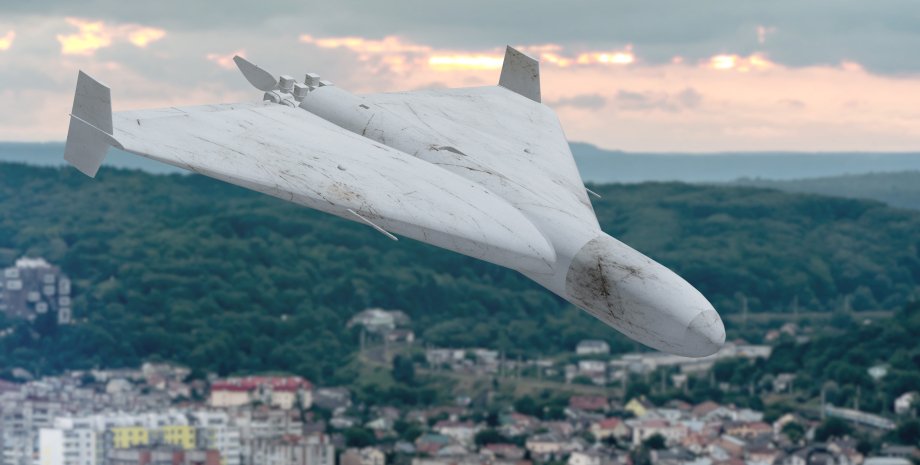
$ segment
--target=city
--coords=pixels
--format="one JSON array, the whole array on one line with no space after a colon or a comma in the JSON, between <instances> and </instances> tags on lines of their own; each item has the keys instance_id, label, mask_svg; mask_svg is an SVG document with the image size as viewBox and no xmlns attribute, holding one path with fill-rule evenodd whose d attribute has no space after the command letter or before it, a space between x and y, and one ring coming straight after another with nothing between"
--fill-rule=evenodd
<instances>
[{"instance_id":1,"label":"city","mask_svg":"<svg viewBox=\"0 0 920 465\"><path fill-rule=\"evenodd\" d=\"M410 385L437 378L484 381L486 388L465 396L462 389L437 394L432 402L360 403L352 386L319 386L299 376L275 375L219 377L213 374L194 375L189 368L166 362L148 362L137 368L75 370L35 379L25 370L14 371L15 381L0 381L0 444L3 465L139 465L160 463L222 465L507 465L540 464L595 465L629 464L704 465L908 464L920 454L916 447L888 443L886 439L906 419L917 417L918 393L905 391L882 416L825 403L816 410L782 413L708 400L693 404L676 396L667 400L662 393L685 392L691 382L713 381L720 365L742 361L753 363L771 357L772 345L731 342L717 354L697 360L653 352L612 355L606 341L584 340L565 355L529 360L482 348L451 349L426 346L413 335L410 318L403 312L371 308L352 316L347 325L360 331L362 362ZM29 321L50 313L61 324L73 324L59 316L68 306L49 309L42 305L49 297L64 293L69 278L43 259L21 259L4 271L3 311ZM757 386L762 398L794 391L795 375L788 373L770 378L768 386ZM793 324L766 333L765 341L802 336ZM34 287L54 282L60 288L35 295ZM733 382L720 382L720 390L737 389ZM509 396L499 386L512 386L515 394Z\"/></svg>"}]
</instances>

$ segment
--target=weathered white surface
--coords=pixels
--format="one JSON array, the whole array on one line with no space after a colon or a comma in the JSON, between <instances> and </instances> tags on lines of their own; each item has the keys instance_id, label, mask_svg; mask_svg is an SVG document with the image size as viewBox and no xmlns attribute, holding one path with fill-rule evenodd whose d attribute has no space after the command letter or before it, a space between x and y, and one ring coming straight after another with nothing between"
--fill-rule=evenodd
<instances>
[{"instance_id":1,"label":"weathered white surface","mask_svg":"<svg viewBox=\"0 0 920 465\"><path fill-rule=\"evenodd\" d=\"M548 239L556 253L556 262L549 271L519 271L630 337L658 349L686 356L703 356L715 352L724 340L724 327L709 302L682 278L601 231L558 121L551 109L500 87L486 87L356 96L338 88L318 89L302 100L301 107L356 133L404 151L500 194L527 217ZM622 276L622 269L637 269L642 273Z\"/></svg>"},{"instance_id":2,"label":"weathered white surface","mask_svg":"<svg viewBox=\"0 0 920 465\"><path fill-rule=\"evenodd\" d=\"M265 91L270 102L145 111L116 114L114 136L75 116L66 148L76 166L97 167L107 145L123 146L129 151L366 224L387 235L392 232L515 269L632 338L658 349L685 356L704 356L716 352L725 340L724 325L708 301L691 285L671 271L601 231L561 127L553 111L540 103L539 72L536 62L509 47L499 86L356 96L307 73L303 87L286 76L280 82L272 75L237 56L237 63L250 83ZM93 81L83 87L95 90L76 94L75 111L86 100L90 120L103 118L105 109L92 103L105 87ZM285 91L299 89L296 97Z\"/></svg>"},{"instance_id":3,"label":"weathered white surface","mask_svg":"<svg viewBox=\"0 0 920 465\"><path fill-rule=\"evenodd\" d=\"M542 235L523 215L500 197L480 186L401 152L355 135L304 111L270 103L236 104L116 113L114 138L128 151L352 220L358 220L349 209L392 232L505 266L533 270L547 270L555 259L554 252Z\"/></svg>"},{"instance_id":4,"label":"weathered white surface","mask_svg":"<svg viewBox=\"0 0 920 465\"><path fill-rule=\"evenodd\" d=\"M113 125L112 118L110 89L80 71L78 75L77 84L68 133L68 142L65 148L64 158L82 172L92 177L96 174L112 141L105 136L111 134Z\"/></svg>"},{"instance_id":5,"label":"weathered white surface","mask_svg":"<svg viewBox=\"0 0 920 465\"><path fill-rule=\"evenodd\" d=\"M507 47L499 82L499 86L503 87L521 95L536 102L541 102L541 95L539 69L539 63L534 59L510 47Z\"/></svg>"},{"instance_id":6,"label":"weathered white surface","mask_svg":"<svg viewBox=\"0 0 920 465\"><path fill-rule=\"evenodd\" d=\"M602 235L589 242L576 254L566 276L566 293L572 301L596 317L631 337L659 350L689 356L701 357L715 353L724 342L725 329L717 313L709 302L692 286L670 270L608 235Z\"/></svg>"}]
</instances>

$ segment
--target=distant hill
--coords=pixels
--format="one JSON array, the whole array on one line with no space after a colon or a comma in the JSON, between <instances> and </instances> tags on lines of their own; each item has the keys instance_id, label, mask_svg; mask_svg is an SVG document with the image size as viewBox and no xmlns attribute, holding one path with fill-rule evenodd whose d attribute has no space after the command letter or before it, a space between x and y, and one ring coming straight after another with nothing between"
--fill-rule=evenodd
<instances>
[{"instance_id":1,"label":"distant hill","mask_svg":"<svg viewBox=\"0 0 920 465\"><path fill-rule=\"evenodd\" d=\"M920 153L797 153L787 152L765 153L668 154L656 153L628 153L601 149L589 144L571 143L571 147L582 176L585 182L606 183L630 183L651 181L712 182L729 182L744 178L754 178L776 180L785 180L883 172L920 171Z\"/></svg>"},{"instance_id":2,"label":"distant hill","mask_svg":"<svg viewBox=\"0 0 920 465\"><path fill-rule=\"evenodd\" d=\"M412 319L413 330L428 343L448 347L491 347L512 355L554 354L571 350L582 339L604 339L619 352L635 348L635 344L515 272L410 240L391 241L373 229L196 175L159 175L103 167L95 181L69 168L0 164L0 268L23 254L42 256L62 267L74 282L74 311L81 324L58 328L53 320L39 319L34 327L22 326L0 339L0 370L21 366L37 373L80 367L133 365L154 356L221 373L279 370L299 373L317 381L329 381L358 347L358 334L344 327L351 316L370 306L404 310ZM603 229L682 274L726 314L738 313L743 299L751 312L790 312L795 300L803 311L895 309L917 295L920 278L920 213L887 207L879 202L795 194L760 188L664 183L591 185L603 198L592 201ZM739 329L729 325L729 334L737 338Z\"/></svg>"},{"instance_id":3,"label":"distant hill","mask_svg":"<svg viewBox=\"0 0 920 465\"><path fill-rule=\"evenodd\" d=\"M871 199L878 200L895 207L920 210L920 171L906 171L894 173L874 173L833 177L779 181L760 179L742 179L733 184L744 186L770 188L790 192L811 193L832 196Z\"/></svg>"},{"instance_id":4,"label":"distant hill","mask_svg":"<svg viewBox=\"0 0 920 465\"><path fill-rule=\"evenodd\" d=\"M786 180L870 173L875 172L920 171L920 153L733 153L699 154L675 153L671 154L633 153L605 150L589 144L575 142L570 144L577 164L585 182L606 183L631 183L652 181L709 182L732 182L740 178ZM63 166L63 143L18 143L0 142L0 161L19 162L44 166ZM182 170L134 155L112 149L106 161L106 166L141 170L153 173L187 173Z\"/></svg>"}]
</instances>

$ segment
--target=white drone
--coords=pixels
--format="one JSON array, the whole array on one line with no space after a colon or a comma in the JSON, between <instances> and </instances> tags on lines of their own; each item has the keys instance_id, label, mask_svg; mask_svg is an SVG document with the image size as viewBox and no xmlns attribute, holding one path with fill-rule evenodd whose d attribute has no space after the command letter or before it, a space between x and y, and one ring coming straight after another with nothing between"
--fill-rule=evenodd
<instances>
[{"instance_id":1,"label":"white drone","mask_svg":"<svg viewBox=\"0 0 920 465\"><path fill-rule=\"evenodd\" d=\"M538 62L508 46L498 86L354 95L309 73L302 84L285 75L280 79L238 56L234 60L249 82L264 93L263 102L222 104L111 113L110 90L83 72L79 74L64 158L89 177L96 174L110 146L367 225L395 240L400 235L519 271L526 276L633 339L662 351L699 358L717 352L724 343L725 329L718 314L704 296L677 274L601 231L557 116L541 100Z\"/></svg>"}]
</instances>

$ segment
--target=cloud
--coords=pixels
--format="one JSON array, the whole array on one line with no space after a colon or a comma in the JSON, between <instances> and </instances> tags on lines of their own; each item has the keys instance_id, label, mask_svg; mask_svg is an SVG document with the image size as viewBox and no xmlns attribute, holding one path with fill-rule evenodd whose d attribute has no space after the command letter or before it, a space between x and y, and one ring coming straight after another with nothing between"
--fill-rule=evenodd
<instances>
[{"instance_id":1,"label":"cloud","mask_svg":"<svg viewBox=\"0 0 920 465\"><path fill-rule=\"evenodd\" d=\"M703 96L693 88L685 88L679 92L673 93L654 91L639 91L619 90L614 98L614 106L623 111L648 111L653 110L669 112L676 112L698 108L703 100Z\"/></svg>"},{"instance_id":2,"label":"cloud","mask_svg":"<svg viewBox=\"0 0 920 465\"><path fill-rule=\"evenodd\" d=\"M209 53L205 56L206 59L216 64L222 68L232 70L237 68L235 63L233 60L234 56L246 57L246 52L242 49L227 54Z\"/></svg>"},{"instance_id":3,"label":"cloud","mask_svg":"<svg viewBox=\"0 0 920 465\"><path fill-rule=\"evenodd\" d=\"M590 110L597 110L603 108L607 102L607 98L600 94L596 93L589 94L580 94L567 97L562 97L556 100L545 102L550 106L556 108L569 107Z\"/></svg>"},{"instance_id":4,"label":"cloud","mask_svg":"<svg viewBox=\"0 0 920 465\"><path fill-rule=\"evenodd\" d=\"M165 30L148 27L142 27L128 26L134 30L127 30L128 37L128 41L137 47L144 48L151 43L159 40L164 37L166 33Z\"/></svg>"},{"instance_id":5,"label":"cloud","mask_svg":"<svg viewBox=\"0 0 920 465\"><path fill-rule=\"evenodd\" d=\"M721 54L710 57L704 64L712 69L721 70L732 70L742 72L768 70L776 65L765 57L762 53L755 53L745 57L734 54Z\"/></svg>"},{"instance_id":6,"label":"cloud","mask_svg":"<svg viewBox=\"0 0 920 465\"><path fill-rule=\"evenodd\" d=\"M155 2L126 2L122 0L45 0L41 2L0 1L0 19L28 16L60 17L89 15L112 24L147 24L173 32L228 34L226 48L252 47L235 39L245 30L259 31L260 35L275 35L290 40L290 30L328 37L359 36L380 38L399 32L400 37L440 49L486 49L507 43L528 44L549 42L595 50L617 49L632 43L647 63L664 64L676 55L696 63L718 53L746 56L757 51L768 53L772 60L787 67L804 67L834 64L847 60L858 62L875 73L898 74L920 72L920 57L903 52L920 48L920 34L915 26L920 4L909 0L875 0L869 9L863 0L774 0L767 2L734 2L723 0L699 0L689 9L686 0L664 0L640 3L623 0L588 0L576 2L532 1L524 9L513 2L474 0L446 3L423 0L307 2L299 0L270 0L262 2L224 0L218 9L208 3L183 0L162 0Z\"/></svg>"},{"instance_id":7,"label":"cloud","mask_svg":"<svg viewBox=\"0 0 920 465\"><path fill-rule=\"evenodd\" d=\"M493 70L500 69L503 63L504 51L500 48L475 51L437 48L427 45L418 44L397 36L388 36L378 40L354 36L334 37L318 37L308 34L304 34L299 37L300 42L324 49L346 49L356 54L359 60L367 62L374 62L392 71L403 71L414 65L426 65L430 68L441 71L468 70ZM565 68L575 66L622 66L636 63L636 57L630 44L621 49L597 51L573 52L558 44L542 44L538 45L521 45L517 48L539 60L546 66L553 66Z\"/></svg>"},{"instance_id":8,"label":"cloud","mask_svg":"<svg viewBox=\"0 0 920 465\"><path fill-rule=\"evenodd\" d=\"M140 48L144 48L151 43L161 39L166 35L165 30L133 24L126 24L111 26L100 20L95 21L78 18L66 18L67 23L77 28L77 32L70 34L58 34L56 37L61 46L61 55L74 55L91 56L99 49L111 46L114 40L125 40Z\"/></svg>"},{"instance_id":9,"label":"cloud","mask_svg":"<svg viewBox=\"0 0 920 465\"><path fill-rule=\"evenodd\" d=\"M647 24L654 33L635 28L627 35L616 31L577 41L565 30L545 29L539 34L528 32L537 22L518 27L527 17L508 23L507 36L521 50L541 60L542 98L556 110L570 140L589 141L603 147L647 151L787 150L920 150L920 78L880 73L854 53L841 61L830 52L818 63L789 65L784 54L790 48L784 41L807 39L787 23L769 24L780 32L769 35L761 46L754 32L764 18L733 24L734 36L716 26L710 30L697 23L688 32L680 21L671 22L676 31L663 31L661 23ZM198 28L165 21L151 8L149 18L96 14L86 23L102 23L93 34L110 42L82 55L62 55L56 34L79 34L81 29L60 16L7 17L0 12L0 32L16 29L15 46L0 55L0 139L61 140L66 133L66 117L78 68L111 86L114 110L257 100L261 97L232 66L232 51L242 52L271 73L297 75L314 71L354 94L489 85L497 83L505 36L488 39L507 7L499 5L480 26L487 38L471 33L466 20L422 22L427 6L419 4L413 21L364 27L363 16L345 5L320 6L308 17L292 17L289 11L268 21L258 12L247 27L227 26L219 11L213 22ZM146 40L147 51L140 54L128 31L135 32L148 28L165 31L157 40ZM713 57L722 55L731 66L712 67ZM341 15L352 15L355 23L335 26ZM587 29L595 19L585 18ZM891 52L877 47L876 54Z\"/></svg>"},{"instance_id":10,"label":"cloud","mask_svg":"<svg viewBox=\"0 0 920 465\"><path fill-rule=\"evenodd\" d=\"M0 51L4 51L10 49L16 36L15 30L9 30L4 36L0 37Z\"/></svg>"}]
</instances>

